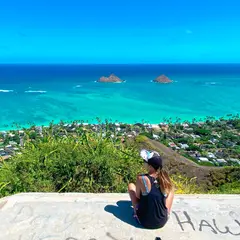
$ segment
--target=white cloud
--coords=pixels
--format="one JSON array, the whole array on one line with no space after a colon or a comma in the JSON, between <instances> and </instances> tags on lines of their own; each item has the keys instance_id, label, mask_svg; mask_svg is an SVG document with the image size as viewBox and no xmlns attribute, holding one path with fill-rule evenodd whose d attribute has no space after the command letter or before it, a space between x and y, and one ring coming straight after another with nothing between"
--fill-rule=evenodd
<instances>
[{"instance_id":1,"label":"white cloud","mask_svg":"<svg viewBox=\"0 0 240 240\"><path fill-rule=\"evenodd\" d=\"M186 34L192 34L193 32L191 30L187 29L185 30Z\"/></svg>"}]
</instances>

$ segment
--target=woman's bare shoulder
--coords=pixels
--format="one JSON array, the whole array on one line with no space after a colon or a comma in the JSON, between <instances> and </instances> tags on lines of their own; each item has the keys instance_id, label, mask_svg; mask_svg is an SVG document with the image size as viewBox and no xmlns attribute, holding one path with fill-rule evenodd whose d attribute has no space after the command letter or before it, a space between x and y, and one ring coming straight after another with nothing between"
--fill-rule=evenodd
<instances>
[{"instance_id":1,"label":"woman's bare shoulder","mask_svg":"<svg viewBox=\"0 0 240 240\"><path fill-rule=\"evenodd\" d=\"M151 185L150 181L146 174L139 174L137 177L137 181L142 185L140 186L144 186L144 181L148 184L146 185Z\"/></svg>"},{"instance_id":2,"label":"woman's bare shoulder","mask_svg":"<svg viewBox=\"0 0 240 240\"><path fill-rule=\"evenodd\" d=\"M141 174L137 175L137 180L138 180L142 181L143 177L144 179L148 179L146 175L147 174Z\"/></svg>"}]
</instances>

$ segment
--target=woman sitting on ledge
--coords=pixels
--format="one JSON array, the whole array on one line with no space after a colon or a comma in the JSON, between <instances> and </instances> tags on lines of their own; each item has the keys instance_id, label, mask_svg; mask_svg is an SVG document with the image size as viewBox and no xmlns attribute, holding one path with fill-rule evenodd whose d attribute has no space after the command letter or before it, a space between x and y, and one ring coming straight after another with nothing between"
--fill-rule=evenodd
<instances>
[{"instance_id":1,"label":"woman sitting on ledge","mask_svg":"<svg viewBox=\"0 0 240 240\"><path fill-rule=\"evenodd\" d=\"M166 171L162 169L162 160L160 156L157 152L150 152L146 150L141 150L141 156L144 160L144 166L148 172L147 174L139 175L137 178L136 185L132 183L129 184L128 189L134 210L134 216L142 226L146 228L153 229L162 228L167 222L169 213L170 213L174 195L174 190L173 185Z\"/></svg>"}]
</instances>

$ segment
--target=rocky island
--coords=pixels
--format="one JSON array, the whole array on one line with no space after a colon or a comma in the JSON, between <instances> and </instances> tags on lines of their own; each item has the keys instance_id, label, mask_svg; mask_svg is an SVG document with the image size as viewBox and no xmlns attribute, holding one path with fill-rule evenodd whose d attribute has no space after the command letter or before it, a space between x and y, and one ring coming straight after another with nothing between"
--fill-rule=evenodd
<instances>
[{"instance_id":1,"label":"rocky island","mask_svg":"<svg viewBox=\"0 0 240 240\"><path fill-rule=\"evenodd\" d=\"M124 81L120 79L120 78L113 74L112 74L108 77L106 77L104 76L99 79L98 82L107 83L120 83L124 82Z\"/></svg>"},{"instance_id":2,"label":"rocky island","mask_svg":"<svg viewBox=\"0 0 240 240\"><path fill-rule=\"evenodd\" d=\"M162 83L172 83L173 81L166 76L164 75L162 75L153 80L153 82Z\"/></svg>"}]
</instances>

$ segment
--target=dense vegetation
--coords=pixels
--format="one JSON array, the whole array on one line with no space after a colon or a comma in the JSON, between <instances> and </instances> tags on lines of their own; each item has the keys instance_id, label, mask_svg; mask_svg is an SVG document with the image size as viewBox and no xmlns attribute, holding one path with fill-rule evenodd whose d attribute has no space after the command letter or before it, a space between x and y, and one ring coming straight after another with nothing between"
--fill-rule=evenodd
<instances>
[{"instance_id":1,"label":"dense vegetation","mask_svg":"<svg viewBox=\"0 0 240 240\"><path fill-rule=\"evenodd\" d=\"M229 194L240 193L240 167L234 167L230 166L224 167L202 166L192 162L189 159L174 152L169 154L169 148L166 153L166 147L162 147L165 145L159 143L158 141L152 140L143 135L138 135L135 140L140 148L144 148L153 149L159 152L163 156L165 169L169 172L171 177L174 182L177 189L177 193L216 193Z\"/></svg>"},{"instance_id":2,"label":"dense vegetation","mask_svg":"<svg viewBox=\"0 0 240 240\"><path fill-rule=\"evenodd\" d=\"M63 136L55 133L51 125L50 128L44 130L42 137L31 138L22 150L20 154L17 154L7 161L3 161L0 166L0 197L20 192L92 192L96 193L111 192L126 192L128 183L136 180L136 175L142 172L142 161L139 156L139 148L142 142L138 139L127 140L123 144L120 138L113 136L113 131L105 129L104 135L101 129L97 132L84 129L84 127L79 127L74 135ZM194 178L185 174L181 174L182 169L177 164L173 165L175 161L170 161L172 165L168 165L173 171L171 176L176 186L176 193L198 193L208 191L222 193L240 193L240 187L238 183L239 175L239 168L237 171L229 170L223 173L216 173L212 172L211 184L208 184L208 189L201 185L201 181L197 182L197 176ZM142 141L146 138L142 137ZM223 187L219 188L220 184Z\"/></svg>"},{"instance_id":3,"label":"dense vegetation","mask_svg":"<svg viewBox=\"0 0 240 240\"><path fill-rule=\"evenodd\" d=\"M158 140L168 146L175 150L182 155L201 165L210 166L239 166L240 164L240 116L238 115L229 115L227 119L221 118L219 119L215 119L211 117L207 117L204 121L200 122L193 121L191 122L186 121L184 122L173 122L169 120L166 120L167 124L167 130L158 132ZM208 160L201 160L202 157Z\"/></svg>"},{"instance_id":4,"label":"dense vegetation","mask_svg":"<svg viewBox=\"0 0 240 240\"><path fill-rule=\"evenodd\" d=\"M137 172L141 171L141 165L137 150L130 144L127 146L121 146L119 142L115 142L107 135L104 139L99 133L80 131L76 137L70 136L66 138L57 137L53 135L46 136L35 141L28 142L20 155L16 155L9 161L4 162L0 170L0 183L1 197L10 194L18 192L33 192L37 191L50 192L126 192L126 183L135 179Z\"/></svg>"}]
</instances>

